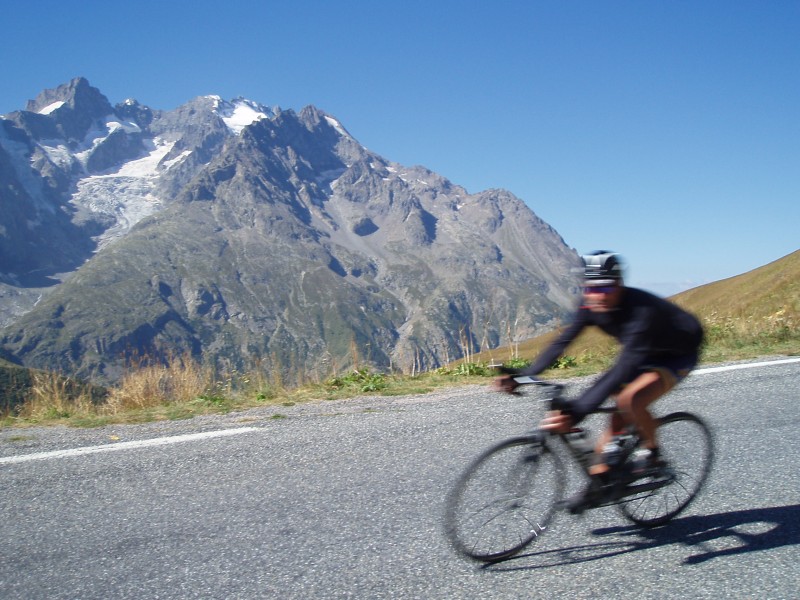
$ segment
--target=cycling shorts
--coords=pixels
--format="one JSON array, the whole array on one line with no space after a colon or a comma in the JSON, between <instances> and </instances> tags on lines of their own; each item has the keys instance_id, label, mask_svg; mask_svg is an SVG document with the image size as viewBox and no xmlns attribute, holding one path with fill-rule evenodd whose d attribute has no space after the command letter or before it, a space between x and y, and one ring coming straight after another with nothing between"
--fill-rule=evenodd
<instances>
[{"instance_id":1,"label":"cycling shorts","mask_svg":"<svg viewBox=\"0 0 800 600\"><path fill-rule=\"evenodd\" d=\"M699 358L697 352L689 355L658 357L654 357L645 361L639 369L640 373L656 371L664 378L666 383L671 387L681 381L694 369L698 362Z\"/></svg>"}]
</instances>

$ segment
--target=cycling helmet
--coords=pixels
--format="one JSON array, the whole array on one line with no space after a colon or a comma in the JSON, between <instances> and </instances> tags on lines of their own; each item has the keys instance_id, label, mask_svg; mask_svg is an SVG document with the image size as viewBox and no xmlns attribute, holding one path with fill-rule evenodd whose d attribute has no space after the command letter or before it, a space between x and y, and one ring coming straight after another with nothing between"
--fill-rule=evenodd
<instances>
[{"instance_id":1,"label":"cycling helmet","mask_svg":"<svg viewBox=\"0 0 800 600\"><path fill-rule=\"evenodd\" d=\"M584 268L584 279L595 285L608 285L617 284L623 279L622 260L620 255L611 251L601 250L583 256Z\"/></svg>"}]
</instances>

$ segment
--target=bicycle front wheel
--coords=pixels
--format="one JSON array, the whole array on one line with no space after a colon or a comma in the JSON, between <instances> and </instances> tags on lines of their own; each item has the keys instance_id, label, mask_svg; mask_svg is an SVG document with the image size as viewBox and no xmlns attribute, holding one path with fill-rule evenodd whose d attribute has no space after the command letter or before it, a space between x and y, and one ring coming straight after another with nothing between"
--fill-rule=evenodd
<instances>
[{"instance_id":1,"label":"bicycle front wheel","mask_svg":"<svg viewBox=\"0 0 800 600\"><path fill-rule=\"evenodd\" d=\"M631 497L619 505L620 510L631 521L641 526L652 527L664 524L682 512L694 499L700 491L709 474L713 460L713 442L710 430L702 420L694 415L680 412L668 415L658 420L657 437L662 457L667 462L664 471L649 481L656 488ZM632 484L647 487L648 479Z\"/></svg>"},{"instance_id":2,"label":"bicycle front wheel","mask_svg":"<svg viewBox=\"0 0 800 600\"><path fill-rule=\"evenodd\" d=\"M452 545L460 554L479 561L492 562L508 558L517 553L545 532L556 510L557 501L562 497L564 485L562 462L538 435L509 439L487 450L474 461L459 478L447 499L445 515L445 531Z\"/></svg>"}]
</instances>

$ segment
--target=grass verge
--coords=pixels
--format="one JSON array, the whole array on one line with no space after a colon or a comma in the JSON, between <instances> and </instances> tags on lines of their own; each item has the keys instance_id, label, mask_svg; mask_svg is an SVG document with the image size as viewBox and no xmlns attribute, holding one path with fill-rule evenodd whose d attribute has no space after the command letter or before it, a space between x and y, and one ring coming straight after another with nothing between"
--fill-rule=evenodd
<instances>
[{"instance_id":1,"label":"grass verge","mask_svg":"<svg viewBox=\"0 0 800 600\"><path fill-rule=\"evenodd\" d=\"M23 402L13 410L7 410L0 420L0 426L21 428L37 425L65 425L75 427L94 427L116 423L134 424L163 420L179 420L205 414L219 414L261 406L289 406L304 402L332 400L362 396L392 396L424 394L443 388L474 384L488 384L496 373L492 365L521 366L527 362L518 358L500 359L500 351L472 356L473 362L460 362L445 368L412 376L377 373L362 369L318 383L309 383L292 388L270 384L264 374L230 374L217 378L211 371L184 357L163 364L135 368L125 375L117 386L99 395L97 389L84 386L50 373L32 373L33 381ZM710 327L702 362L720 362L776 355L800 355L800 333L780 331L745 331L727 325L717 331ZM616 352L615 345L591 332L577 341L569 354L558 361L541 376L561 379L598 373L612 365ZM529 346L531 359L551 336L545 336Z\"/></svg>"}]
</instances>

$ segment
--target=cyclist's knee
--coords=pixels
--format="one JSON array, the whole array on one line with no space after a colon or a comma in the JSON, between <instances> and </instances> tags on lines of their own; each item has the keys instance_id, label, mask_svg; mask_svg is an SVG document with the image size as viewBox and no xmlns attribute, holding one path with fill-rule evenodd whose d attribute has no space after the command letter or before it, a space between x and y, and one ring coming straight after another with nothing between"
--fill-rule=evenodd
<instances>
[{"instance_id":1,"label":"cyclist's knee","mask_svg":"<svg viewBox=\"0 0 800 600\"><path fill-rule=\"evenodd\" d=\"M618 410L625 414L630 414L635 412L643 403L640 401L637 402L637 395L633 390L625 388L617 397L616 403Z\"/></svg>"},{"instance_id":2,"label":"cyclist's knee","mask_svg":"<svg viewBox=\"0 0 800 600\"><path fill-rule=\"evenodd\" d=\"M650 404L665 394L669 389L660 375L656 372L648 372L641 375L635 380L623 388L617 396L617 406L623 412L634 413L645 411Z\"/></svg>"},{"instance_id":3,"label":"cyclist's knee","mask_svg":"<svg viewBox=\"0 0 800 600\"><path fill-rule=\"evenodd\" d=\"M617 403L618 409L624 414L630 414L634 415L648 412L648 407L664 394L658 394L652 393L650 394L632 394L629 396L621 397Z\"/></svg>"}]
</instances>

